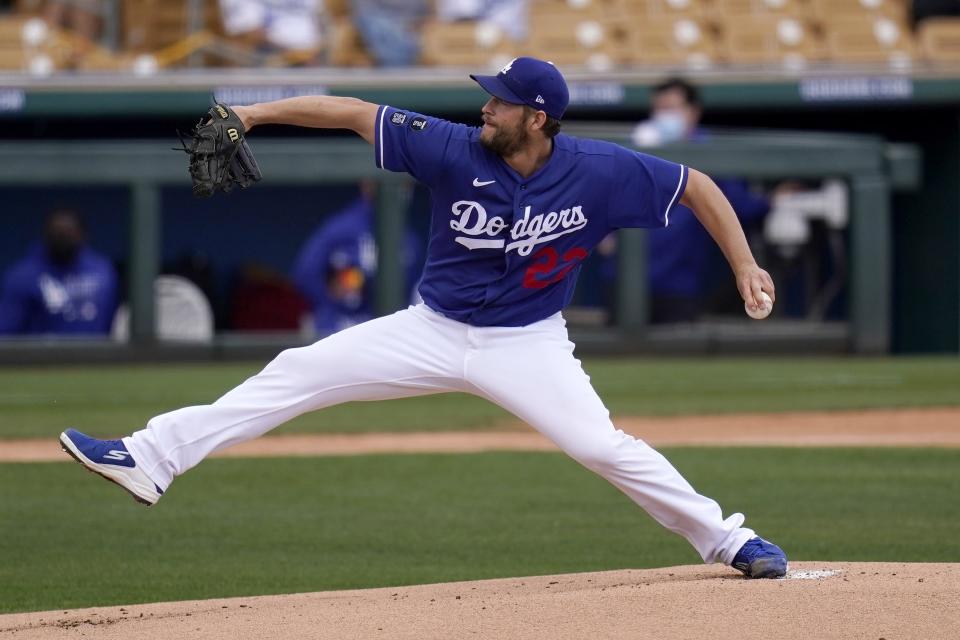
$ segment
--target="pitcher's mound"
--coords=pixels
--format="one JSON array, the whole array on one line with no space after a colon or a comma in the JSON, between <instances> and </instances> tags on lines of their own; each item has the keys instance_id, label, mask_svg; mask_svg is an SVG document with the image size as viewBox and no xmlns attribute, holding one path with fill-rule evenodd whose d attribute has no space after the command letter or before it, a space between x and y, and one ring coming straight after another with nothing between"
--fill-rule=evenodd
<instances>
[{"instance_id":1,"label":"pitcher's mound","mask_svg":"<svg viewBox=\"0 0 960 640\"><path fill-rule=\"evenodd\" d=\"M744 640L752 638L905 640L954 637L960 627L960 564L914 564L795 562L784 580L747 580L723 566L689 566L651 570L633 570L346 591L155 604L0 616L0 637L4 640L67 638L165 640L171 638L237 639L342 638L375 639L379 638L440 639L468 638L524 640L627 638Z\"/></svg>"}]
</instances>

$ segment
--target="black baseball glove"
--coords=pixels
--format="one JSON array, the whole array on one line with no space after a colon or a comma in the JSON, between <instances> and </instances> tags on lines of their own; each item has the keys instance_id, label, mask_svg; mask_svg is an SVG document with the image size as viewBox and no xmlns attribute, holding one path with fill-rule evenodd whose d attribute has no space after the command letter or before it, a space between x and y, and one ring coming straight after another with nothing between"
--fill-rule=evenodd
<instances>
[{"instance_id":1,"label":"black baseball glove","mask_svg":"<svg viewBox=\"0 0 960 640\"><path fill-rule=\"evenodd\" d=\"M245 129L240 119L233 110L223 104L217 104L209 110L210 120L200 121L186 140L181 136L182 149L189 155L189 170L193 184L193 194L197 197L209 197L218 191L229 192L235 187L246 188L263 178L258 165L244 137Z\"/></svg>"}]
</instances>

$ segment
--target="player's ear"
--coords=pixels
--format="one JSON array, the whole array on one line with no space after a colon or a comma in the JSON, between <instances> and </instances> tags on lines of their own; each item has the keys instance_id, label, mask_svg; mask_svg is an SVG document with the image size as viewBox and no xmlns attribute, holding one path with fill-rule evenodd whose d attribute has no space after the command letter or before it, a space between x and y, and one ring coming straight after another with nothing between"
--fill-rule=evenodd
<instances>
[{"instance_id":1,"label":"player's ear","mask_svg":"<svg viewBox=\"0 0 960 640\"><path fill-rule=\"evenodd\" d=\"M538 111L533 111L530 120L530 125L533 130L542 130L545 125L547 120L547 116L545 112L541 110L536 110Z\"/></svg>"}]
</instances>

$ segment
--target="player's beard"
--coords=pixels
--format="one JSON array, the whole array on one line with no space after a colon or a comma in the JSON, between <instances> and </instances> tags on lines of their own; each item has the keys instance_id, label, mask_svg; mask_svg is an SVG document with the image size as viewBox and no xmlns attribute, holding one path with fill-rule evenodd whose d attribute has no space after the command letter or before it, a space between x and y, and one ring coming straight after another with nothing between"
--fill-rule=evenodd
<instances>
[{"instance_id":1,"label":"player's beard","mask_svg":"<svg viewBox=\"0 0 960 640\"><path fill-rule=\"evenodd\" d=\"M492 127L493 133L487 138L481 134L480 139L481 144L493 152L501 156L511 156L520 151L528 145L530 138L530 133L521 123L512 128L506 128L502 125Z\"/></svg>"}]
</instances>

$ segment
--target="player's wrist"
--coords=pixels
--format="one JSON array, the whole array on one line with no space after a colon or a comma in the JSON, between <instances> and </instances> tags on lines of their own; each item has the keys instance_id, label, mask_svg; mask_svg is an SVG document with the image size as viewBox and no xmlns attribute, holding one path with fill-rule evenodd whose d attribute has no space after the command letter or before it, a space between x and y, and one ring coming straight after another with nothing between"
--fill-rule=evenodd
<instances>
[{"instance_id":1,"label":"player's wrist","mask_svg":"<svg viewBox=\"0 0 960 640\"><path fill-rule=\"evenodd\" d=\"M738 276L755 271L760 267L753 258L748 260L744 260L734 263L733 268L734 273Z\"/></svg>"},{"instance_id":2,"label":"player's wrist","mask_svg":"<svg viewBox=\"0 0 960 640\"><path fill-rule=\"evenodd\" d=\"M248 132L258 123L256 115L256 105L251 105L249 106L239 106L231 107L240 119L245 131Z\"/></svg>"}]
</instances>

